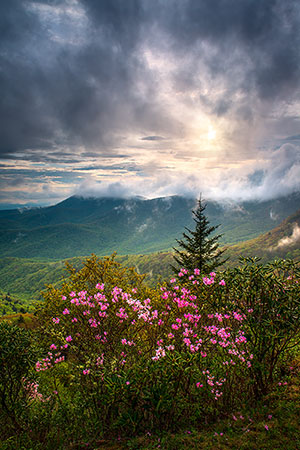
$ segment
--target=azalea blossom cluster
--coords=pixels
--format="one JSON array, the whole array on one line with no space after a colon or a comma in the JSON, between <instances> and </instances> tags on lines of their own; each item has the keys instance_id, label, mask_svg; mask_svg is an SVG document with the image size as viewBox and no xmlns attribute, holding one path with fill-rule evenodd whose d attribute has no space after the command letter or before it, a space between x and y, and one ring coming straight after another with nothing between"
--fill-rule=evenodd
<instances>
[{"instance_id":1,"label":"azalea blossom cluster","mask_svg":"<svg viewBox=\"0 0 300 450\"><path fill-rule=\"evenodd\" d=\"M181 269L177 278L188 277L188 283L182 283L173 278L169 284L160 288L160 299L136 299L137 290L133 288L131 292L126 292L116 286L107 293L105 283L96 284L94 294L89 294L85 289L78 292L72 291L67 295L63 295L61 313L51 319L53 330L53 336L57 336L57 341L51 344L47 356L36 363L36 371L44 371L65 360L71 351L81 362L86 360L85 367L80 369L84 376L100 373L103 379L103 367L114 364L115 369L127 367L129 357L138 358L142 355L148 354L153 362L161 360L173 352L186 353L199 357L198 362L201 378L195 382L197 388L207 386L216 400L222 396L222 387L226 380L225 376L215 377L209 368L213 357L217 356L224 373L231 367L240 362L250 369L253 355L249 354L243 326L246 315L238 311L220 311L208 312L203 307L202 300L192 288L202 286L206 290L216 283L221 290L227 285L223 279L218 281L214 272L210 273L209 277L200 278L200 272L197 268L190 276L186 269Z\"/></svg>"},{"instance_id":2,"label":"azalea blossom cluster","mask_svg":"<svg viewBox=\"0 0 300 450\"><path fill-rule=\"evenodd\" d=\"M196 285L200 285L200 281L195 278L200 275L200 270L196 267L191 275L188 270L184 268L183 268L179 271L178 276L180 278L186 276L188 276L188 280L192 282L192 284ZM210 272L209 276L205 276L201 279L205 285L211 285L215 283L216 274L215 272ZM219 285L223 286L227 285L226 284L223 278L219 281ZM170 279L170 283L176 283L176 278Z\"/></svg>"},{"instance_id":3,"label":"azalea blossom cluster","mask_svg":"<svg viewBox=\"0 0 300 450\"><path fill-rule=\"evenodd\" d=\"M25 391L27 395L30 400L37 400L41 402L46 402L50 400L51 396L44 398L44 396L38 391L39 385L37 382L33 381L32 382L26 379L27 378L22 378L23 386Z\"/></svg>"}]
</instances>

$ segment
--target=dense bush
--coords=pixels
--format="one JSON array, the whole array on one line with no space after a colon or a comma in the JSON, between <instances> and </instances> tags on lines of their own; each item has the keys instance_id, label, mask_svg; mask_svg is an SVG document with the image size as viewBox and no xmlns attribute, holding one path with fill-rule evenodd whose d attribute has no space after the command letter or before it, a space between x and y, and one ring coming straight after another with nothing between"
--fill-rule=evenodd
<instances>
[{"instance_id":1,"label":"dense bush","mask_svg":"<svg viewBox=\"0 0 300 450\"><path fill-rule=\"evenodd\" d=\"M245 404L251 402L270 391L282 375L286 361L299 345L299 269L291 262L278 262L264 267L252 260L246 261L242 267L219 274L212 273L205 277L201 276L197 268L192 272L182 269L176 278L154 290L144 287L143 278L131 270L122 268L112 259L99 260L93 256L85 261L83 268L77 271L70 268L71 275L59 290L50 287L45 294L45 304L38 315L40 325L36 332L41 354L35 365L33 384L22 387L33 400L30 405L31 423L40 439L53 438L54 432L61 436L72 438L89 436L93 433L94 438L107 434L134 434L156 430L175 430L211 422Z\"/></svg>"},{"instance_id":2,"label":"dense bush","mask_svg":"<svg viewBox=\"0 0 300 450\"><path fill-rule=\"evenodd\" d=\"M2 436L8 433L12 430L16 430L20 431L24 427L26 420L27 396L24 388L24 384L35 360L36 355L32 348L30 337L27 331L5 321L0 323L0 425L3 431Z\"/></svg>"},{"instance_id":3,"label":"dense bush","mask_svg":"<svg viewBox=\"0 0 300 450\"><path fill-rule=\"evenodd\" d=\"M268 392L273 383L274 376L280 369L281 363L290 356L293 349L299 348L300 336L300 285L300 271L298 265L292 261L281 260L265 265L261 265L256 258L247 258L242 260L244 264L240 267L228 270L223 274L226 281L226 287L220 291L219 286L211 285L206 290L204 284L196 284L192 290L197 297L203 299L203 308L207 309L209 305L219 311L227 311L238 312L243 318L241 327L247 340L247 351L254 356L249 373L251 374L253 392L257 397ZM189 279L185 284L190 285Z\"/></svg>"},{"instance_id":4,"label":"dense bush","mask_svg":"<svg viewBox=\"0 0 300 450\"><path fill-rule=\"evenodd\" d=\"M230 271L228 275L231 293L230 298L231 304L236 303L242 313L251 312L248 316L245 326L245 333L250 351L255 355L254 363L250 371L254 379L254 390L256 395L267 393L272 386L275 377L282 368L282 364L291 356L291 352L299 346L300 338L300 306L299 285L300 275L299 268L291 261L279 261L263 266L255 264L255 260L250 260L243 268Z\"/></svg>"},{"instance_id":5,"label":"dense bush","mask_svg":"<svg viewBox=\"0 0 300 450\"><path fill-rule=\"evenodd\" d=\"M104 284L96 284L96 291L92 296L86 291L72 291L67 295L62 295L63 306L50 321L49 326L53 340L49 347L50 353L36 364L37 371L45 371L67 360L72 369L74 392L82 394L82 399L89 400L85 410L89 416L96 414L102 425L111 428L113 423L118 427L123 426L125 431L133 428L148 427L178 427L182 422L203 419L217 408L213 405L222 396L227 374L236 365L249 367L252 356L247 354L246 341L240 328L241 315L229 312L223 315L208 308L205 312L199 299L184 286L174 285L169 289L162 287L161 296L141 300L136 298L136 288L128 293L117 287L106 293ZM226 394L227 403L230 396L231 388Z\"/></svg>"}]
</instances>

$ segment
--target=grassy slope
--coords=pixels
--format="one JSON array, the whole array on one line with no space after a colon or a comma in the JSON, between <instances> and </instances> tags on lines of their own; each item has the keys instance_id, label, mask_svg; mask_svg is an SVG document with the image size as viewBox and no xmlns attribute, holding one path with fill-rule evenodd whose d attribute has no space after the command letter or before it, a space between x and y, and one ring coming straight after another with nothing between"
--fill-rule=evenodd
<instances>
[{"instance_id":1,"label":"grassy slope","mask_svg":"<svg viewBox=\"0 0 300 450\"><path fill-rule=\"evenodd\" d=\"M68 275L67 274L64 261L60 261L52 262L40 260L34 260L23 258L18 258L9 257L0 259L0 286L3 293L12 295L16 297L26 305L41 299L40 291L44 289L47 284L58 284L63 277ZM81 258L74 258L70 261L76 266L80 265Z\"/></svg>"}]
</instances>

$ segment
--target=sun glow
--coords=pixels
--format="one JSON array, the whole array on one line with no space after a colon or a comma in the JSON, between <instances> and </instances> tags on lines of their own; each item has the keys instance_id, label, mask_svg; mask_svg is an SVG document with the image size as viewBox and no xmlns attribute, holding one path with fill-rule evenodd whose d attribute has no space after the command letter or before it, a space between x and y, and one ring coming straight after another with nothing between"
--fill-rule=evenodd
<instances>
[{"instance_id":1,"label":"sun glow","mask_svg":"<svg viewBox=\"0 0 300 450\"><path fill-rule=\"evenodd\" d=\"M211 141L216 139L216 130L211 126L210 125L207 135L208 140L210 140Z\"/></svg>"}]
</instances>

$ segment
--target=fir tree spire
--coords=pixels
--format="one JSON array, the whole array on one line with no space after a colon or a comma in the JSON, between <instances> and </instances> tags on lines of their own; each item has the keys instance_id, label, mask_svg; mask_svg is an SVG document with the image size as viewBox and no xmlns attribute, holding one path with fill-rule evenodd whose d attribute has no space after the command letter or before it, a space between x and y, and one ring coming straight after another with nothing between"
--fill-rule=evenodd
<instances>
[{"instance_id":1,"label":"fir tree spire","mask_svg":"<svg viewBox=\"0 0 300 450\"><path fill-rule=\"evenodd\" d=\"M197 208L192 211L194 220L196 224L195 230L193 231L185 227L186 232L183 233L183 238L176 241L182 250L174 248L175 253L174 258L180 269L183 267L191 271L197 268L204 274L211 272L228 260L220 258L225 250L220 250L218 241L222 235L215 235L210 238L211 234L221 225L213 226L209 226L209 222L204 213L206 206L200 194L197 204ZM178 268L172 267L174 271L178 272Z\"/></svg>"}]
</instances>

